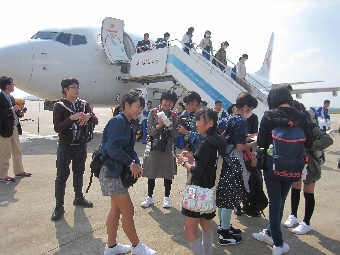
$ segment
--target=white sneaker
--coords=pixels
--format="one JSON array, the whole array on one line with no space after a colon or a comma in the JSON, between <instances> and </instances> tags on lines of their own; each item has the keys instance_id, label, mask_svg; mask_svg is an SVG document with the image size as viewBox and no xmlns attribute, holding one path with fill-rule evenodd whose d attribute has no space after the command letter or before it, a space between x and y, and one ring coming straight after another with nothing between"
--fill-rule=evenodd
<instances>
[{"instance_id":1,"label":"white sneaker","mask_svg":"<svg viewBox=\"0 0 340 255\"><path fill-rule=\"evenodd\" d=\"M282 255L283 253L287 253L290 249L289 245L285 243L283 243L282 247L278 246L275 246L274 244L273 248L272 255Z\"/></svg>"},{"instance_id":2,"label":"white sneaker","mask_svg":"<svg viewBox=\"0 0 340 255\"><path fill-rule=\"evenodd\" d=\"M148 248L146 245L141 242L140 241L136 247L131 247L131 249L132 255L156 255L157 253L157 252L153 250Z\"/></svg>"},{"instance_id":3,"label":"white sneaker","mask_svg":"<svg viewBox=\"0 0 340 255\"><path fill-rule=\"evenodd\" d=\"M119 243L117 243L115 247L111 248L109 248L107 244L106 244L104 252L104 255L111 255L122 254L126 254L130 252L132 247L129 245L123 245Z\"/></svg>"},{"instance_id":4,"label":"white sneaker","mask_svg":"<svg viewBox=\"0 0 340 255\"><path fill-rule=\"evenodd\" d=\"M273 241L272 237L269 236L266 231L267 231L267 229L263 229L262 231L258 233L254 233L252 234L253 238L259 241L265 242L266 243L270 245L273 245Z\"/></svg>"},{"instance_id":5,"label":"white sneaker","mask_svg":"<svg viewBox=\"0 0 340 255\"><path fill-rule=\"evenodd\" d=\"M170 198L168 197L164 197L163 209L164 208L171 208Z\"/></svg>"},{"instance_id":6,"label":"white sneaker","mask_svg":"<svg viewBox=\"0 0 340 255\"><path fill-rule=\"evenodd\" d=\"M298 224L298 219L293 215L289 215L289 216L285 223L284 224L285 227L290 228L294 226L296 224Z\"/></svg>"},{"instance_id":7,"label":"white sneaker","mask_svg":"<svg viewBox=\"0 0 340 255\"><path fill-rule=\"evenodd\" d=\"M302 221L299 225L299 226L294 229L293 232L296 234L305 234L310 231L311 231L311 226L306 224L306 223Z\"/></svg>"},{"instance_id":8,"label":"white sneaker","mask_svg":"<svg viewBox=\"0 0 340 255\"><path fill-rule=\"evenodd\" d=\"M145 201L142 202L141 206L145 208L150 207L150 205L154 204L153 198L148 196L147 196L145 200Z\"/></svg>"}]
</instances>

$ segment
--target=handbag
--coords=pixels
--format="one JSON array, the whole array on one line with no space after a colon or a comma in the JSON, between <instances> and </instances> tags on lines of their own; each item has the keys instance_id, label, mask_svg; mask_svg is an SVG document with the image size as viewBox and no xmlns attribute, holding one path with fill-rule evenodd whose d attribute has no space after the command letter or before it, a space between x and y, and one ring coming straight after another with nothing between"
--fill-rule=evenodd
<instances>
[{"instance_id":1,"label":"handbag","mask_svg":"<svg viewBox=\"0 0 340 255\"><path fill-rule=\"evenodd\" d=\"M194 212L198 212L202 214L205 213L211 213L215 211L216 210L215 201L215 188L203 188L199 186L193 185L186 185L186 186L183 193L183 200L182 204L183 208Z\"/></svg>"},{"instance_id":2,"label":"handbag","mask_svg":"<svg viewBox=\"0 0 340 255\"><path fill-rule=\"evenodd\" d=\"M168 131L167 130L163 130L160 134L157 134L157 136L149 137L151 142L151 151L156 151L165 152L166 145L169 137Z\"/></svg>"},{"instance_id":3,"label":"handbag","mask_svg":"<svg viewBox=\"0 0 340 255\"><path fill-rule=\"evenodd\" d=\"M122 183L124 187L130 187L134 185L137 182L138 178L135 179L132 175L130 168L124 165L123 168L123 170L120 176Z\"/></svg>"},{"instance_id":4,"label":"handbag","mask_svg":"<svg viewBox=\"0 0 340 255\"><path fill-rule=\"evenodd\" d=\"M134 185L137 182L138 178L135 179L132 175L132 173L129 166L123 165L123 169L121 174L120 176L122 183L124 187L130 187ZM131 133L130 144L133 140L134 134L134 130L132 129L131 128ZM127 149L128 148L124 148L125 152Z\"/></svg>"}]
</instances>

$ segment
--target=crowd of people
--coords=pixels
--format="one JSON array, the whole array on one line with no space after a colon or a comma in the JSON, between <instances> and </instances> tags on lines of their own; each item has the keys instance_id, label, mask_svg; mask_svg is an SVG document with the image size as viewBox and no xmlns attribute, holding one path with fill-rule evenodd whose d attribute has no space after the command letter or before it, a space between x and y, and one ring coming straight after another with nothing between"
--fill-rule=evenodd
<instances>
[{"instance_id":1,"label":"crowd of people","mask_svg":"<svg viewBox=\"0 0 340 255\"><path fill-rule=\"evenodd\" d=\"M297 214L302 180L297 182L272 179L265 158L272 142L271 129L286 125L282 120L297 122L305 136L304 146L308 155L315 154L331 145L333 139L317 127L317 113L311 117L311 109L306 110L302 104L293 100L289 91L284 85L271 90L268 97L268 103L270 110L265 113L262 119L258 131L258 117L251 112L257 107L258 102L249 92L240 94L235 103L229 106L227 111L222 108L222 101L216 100L214 109L208 109L197 92L191 91L177 105L177 113L171 111L178 99L169 91L162 94L159 107L155 108L148 107L149 113L147 123L147 141L155 142L159 139L165 141L163 151L158 149L151 150L147 157L144 157L143 171L148 179L148 195L141 205L145 208L153 205L153 193L156 178L163 178L165 190L163 208L171 208L170 197L171 184L174 177L176 165L172 153L176 147L184 150L176 155L178 164L184 167L187 171L187 184L197 185L207 189L215 186L216 172L216 162L218 154L223 156L230 155L236 157L242 165L243 173L244 192L249 194L249 171L245 165L244 152L249 150L251 155L251 167L262 169L269 200L269 218L268 227L258 233L252 235L255 239L273 245L273 255L289 252L289 245L283 241L281 230L281 224L285 200L291 189L291 214L283 226L292 227L298 223ZM216 216L215 212L201 214L182 208L182 214L186 217L184 231L193 254L211 254L213 235L211 220ZM307 178L303 180L306 203L305 217L301 223L294 229L294 233L305 234L311 230L310 223L315 204L314 195L314 189L315 183L320 177L321 162L311 159L305 164L309 164ZM238 216L247 211L239 205L237 208L218 208L217 212L220 223L217 232L220 245L238 244L242 241L241 230L233 227L230 221L233 209ZM202 232L201 238L197 231L198 224L201 228ZM185 142L178 139L180 135L186 138ZM170 122L165 124L164 115ZM264 148L258 156L259 147ZM159 114L160 111L165 113L162 118ZM259 212L255 212L254 216L260 216ZM158 167L156 162L162 162ZM155 156L159 160L152 160ZM164 168L164 161L168 167ZM257 140L253 139L257 135Z\"/></svg>"},{"instance_id":2,"label":"crowd of people","mask_svg":"<svg viewBox=\"0 0 340 255\"><path fill-rule=\"evenodd\" d=\"M221 46L215 54L214 53L211 37L211 33L208 29L204 34L203 37L197 47L202 50L202 56L209 61L211 61L215 66L220 68L221 71L225 71L227 65L226 50L229 45L227 41L222 42ZM136 52L139 53L145 52L153 49L164 48L170 46L170 35L167 31L162 38L158 38L154 44L149 38L149 33L145 33L143 40L138 41L136 49ZM248 54L243 54L235 66L232 70L232 77L235 77L236 82L243 87L248 89L248 91L251 91L249 86L245 81L246 72L246 68L245 63L248 58ZM190 27L184 35L181 41L182 47L184 52L190 55L190 49L196 49L195 45L192 40L194 29L193 27Z\"/></svg>"},{"instance_id":3,"label":"crowd of people","mask_svg":"<svg viewBox=\"0 0 340 255\"><path fill-rule=\"evenodd\" d=\"M148 247L139 239L134 223L134 207L129 194L129 187L123 181L122 174L126 169L133 179L147 177L146 198L141 204L144 209L153 205L153 194L157 178L162 178L164 182L164 195L163 208L171 208L171 187L179 165L188 172L186 184L210 189L223 184L215 181L219 179L217 172L217 156L237 158L241 165L245 198L250 191L249 184L249 172L244 159L246 150L250 153L250 166L262 170L269 201L269 217L268 226L258 233L252 233L253 238L273 246L273 255L279 255L289 251L289 245L283 241L281 226L285 201L291 190L291 213L283 225L287 227L298 225L293 231L297 234L304 234L311 231L311 219L315 205L314 192L315 184L321 177L321 152L333 143L332 138L320 129L318 121L321 117L330 119L327 111L330 102L326 100L321 110L307 109L300 103L294 100L286 86L279 86L271 89L267 98L269 110L264 113L258 130L258 117L251 112L258 106L257 99L248 92L240 93L235 103L231 104L226 111L222 107L222 101L216 100L214 109L208 108L197 92L191 91L177 105L177 113L173 111L178 99L174 92L166 91L162 94L158 107L153 108L150 100L145 109L145 100L135 90L123 96L119 107L115 110L114 115L105 126L100 146L100 153L103 164L100 171L99 178L102 194L110 197L110 207L106 223L108 238L103 255L116 254L152 255L158 253ZM71 138L68 131L73 125L92 127L98 124L98 120L89 103L79 98L80 88L78 79L66 78L61 81L61 87L65 97L55 104L53 111L54 130L59 134L57 157L55 187L56 206L50 219L54 221L61 219L65 213L64 202L66 183L70 173L70 164L72 164L74 195L73 206L94 207L93 203L85 199L82 191L87 151L87 142L93 139L88 137L80 142ZM0 137L0 181L11 182L16 180L8 176L9 160L13 156L13 169L16 177L31 177L23 169L18 138L21 133L21 127L18 121L20 110L10 95L14 88L13 78L2 76L0 80L0 117L1 122ZM274 178L272 172L277 171L273 164L267 164L272 152L275 137L272 134L273 130L288 126L298 127L304 135L303 146L309 159L304 162L308 168L298 169L299 165L290 164L289 168L302 173L301 178L297 181ZM182 207L182 213L185 218L184 232L193 255L211 255L214 233L211 221L216 215L216 211L201 213ZM219 245L239 244L242 240L241 230L233 227L230 221L233 208L239 216L244 211L239 204L235 207L216 208L220 224L217 230ZM149 150L141 162L135 150L135 135L133 121L143 114L143 142ZM299 205L302 182L305 199L305 214L302 222L298 222L297 210ZM124 245L118 242L117 235L120 219L123 230L132 245ZM233 193L235 186L222 187ZM174 156L175 147L183 150ZM198 225L200 225L202 233L198 234ZM207 47L208 39L202 43ZM207 30L206 37L211 34Z\"/></svg>"}]
</instances>

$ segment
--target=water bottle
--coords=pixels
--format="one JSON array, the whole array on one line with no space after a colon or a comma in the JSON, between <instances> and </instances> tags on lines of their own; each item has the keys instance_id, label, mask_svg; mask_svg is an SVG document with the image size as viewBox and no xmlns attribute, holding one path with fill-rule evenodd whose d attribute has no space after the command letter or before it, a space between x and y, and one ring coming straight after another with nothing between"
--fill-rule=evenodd
<instances>
[{"instance_id":1,"label":"water bottle","mask_svg":"<svg viewBox=\"0 0 340 255\"><path fill-rule=\"evenodd\" d=\"M271 143L269 147L267 150L267 154L271 156L273 156L274 151L273 146Z\"/></svg>"},{"instance_id":2,"label":"water bottle","mask_svg":"<svg viewBox=\"0 0 340 255\"><path fill-rule=\"evenodd\" d=\"M302 171L302 179L305 180L306 180L307 172L307 164L305 164L305 166L303 170Z\"/></svg>"},{"instance_id":3,"label":"water bottle","mask_svg":"<svg viewBox=\"0 0 340 255\"><path fill-rule=\"evenodd\" d=\"M149 153L151 148L151 143L149 142L147 142L144 154L144 157L149 157Z\"/></svg>"}]
</instances>

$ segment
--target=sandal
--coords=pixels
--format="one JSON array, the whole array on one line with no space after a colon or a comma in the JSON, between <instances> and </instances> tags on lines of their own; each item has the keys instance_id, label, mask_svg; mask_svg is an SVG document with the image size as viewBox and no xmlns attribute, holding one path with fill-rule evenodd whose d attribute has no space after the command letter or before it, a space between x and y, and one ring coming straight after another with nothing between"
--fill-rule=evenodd
<instances>
[{"instance_id":1,"label":"sandal","mask_svg":"<svg viewBox=\"0 0 340 255\"><path fill-rule=\"evenodd\" d=\"M31 173L23 172L23 173L15 175L15 177L31 177L32 174Z\"/></svg>"}]
</instances>

